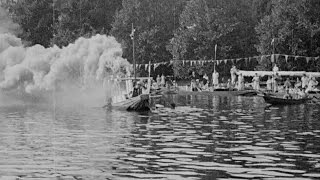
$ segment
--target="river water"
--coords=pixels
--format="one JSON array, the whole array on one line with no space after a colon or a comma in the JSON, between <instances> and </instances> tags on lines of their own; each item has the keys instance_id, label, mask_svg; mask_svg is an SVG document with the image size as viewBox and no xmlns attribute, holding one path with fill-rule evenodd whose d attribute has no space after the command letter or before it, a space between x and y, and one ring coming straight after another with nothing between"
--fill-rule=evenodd
<instances>
[{"instance_id":1,"label":"river water","mask_svg":"<svg viewBox=\"0 0 320 180\"><path fill-rule=\"evenodd\" d=\"M142 114L111 110L106 111L98 107L82 106L78 105L68 106L34 103L1 103L0 110L0 180L23 179L55 179L63 180L86 179L187 179L291 179L320 179L320 106L311 104L276 107L268 107L260 97L212 96L204 96L176 95L171 97L177 105L176 109L164 108L157 109L150 113Z\"/></svg>"}]
</instances>

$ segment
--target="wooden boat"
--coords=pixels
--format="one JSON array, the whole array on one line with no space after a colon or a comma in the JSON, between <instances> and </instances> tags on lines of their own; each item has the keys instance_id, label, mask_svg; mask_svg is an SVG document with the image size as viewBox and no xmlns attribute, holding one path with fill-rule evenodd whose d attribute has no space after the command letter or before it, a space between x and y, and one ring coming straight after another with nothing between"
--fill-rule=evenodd
<instances>
[{"instance_id":1,"label":"wooden boat","mask_svg":"<svg viewBox=\"0 0 320 180\"><path fill-rule=\"evenodd\" d=\"M214 88L213 91L233 91L229 89L231 88L227 88L222 87L218 88Z\"/></svg>"},{"instance_id":2,"label":"wooden boat","mask_svg":"<svg viewBox=\"0 0 320 180\"><path fill-rule=\"evenodd\" d=\"M231 94L233 94L235 96L247 96L248 97L255 96L259 93L255 90L243 90L239 91L232 91Z\"/></svg>"},{"instance_id":3,"label":"wooden boat","mask_svg":"<svg viewBox=\"0 0 320 180\"><path fill-rule=\"evenodd\" d=\"M117 80L126 82L126 90L124 93L117 96L114 96L108 100L107 104L103 107L109 107L115 108L120 110L135 111L141 112L142 111L148 111L151 109L150 106L150 98L156 98L159 96L155 96L151 94L150 93L150 89L151 79L153 78L147 77L139 77L135 78L125 78L119 79ZM129 92L132 91L133 86L132 83L127 83L132 81L133 80L148 80L146 92L135 97L128 97ZM116 90L119 91L121 90Z\"/></svg>"},{"instance_id":4,"label":"wooden boat","mask_svg":"<svg viewBox=\"0 0 320 180\"><path fill-rule=\"evenodd\" d=\"M265 102L273 105L286 105L301 104L305 103L312 99L312 98L293 99L286 99L279 97L274 96L266 94L258 94L264 98Z\"/></svg>"},{"instance_id":5,"label":"wooden boat","mask_svg":"<svg viewBox=\"0 0 320 180\"><path fill-rule=\"evenodd\" d=\"M142 94L136 97L126 99L126 100L114 103L111 103L112 108L121 109L129 111L135 111L139 112L144 111L148 111L150 110L149 101L150 97L149 94Z\"/></svg>"}]
</instances>

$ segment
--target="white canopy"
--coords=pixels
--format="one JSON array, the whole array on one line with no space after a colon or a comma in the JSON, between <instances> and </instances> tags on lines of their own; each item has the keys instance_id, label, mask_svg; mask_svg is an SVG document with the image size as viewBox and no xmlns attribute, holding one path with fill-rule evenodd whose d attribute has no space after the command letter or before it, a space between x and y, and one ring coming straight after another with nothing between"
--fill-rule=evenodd
<instances>
[{"instance_id":1,"label":"white canopy","mask_svg":"<svg viewBox=\"0 0 320 180\"><path fill-rule=\"evenodd\" d=\"M310 75L314 77L320 77L320 72L314 72L296 71L277 71L278 75L281 76L303 76L303 74L306 74L306 76L310 76ZM237 73L238 75L241 74L244 76L251 77L255 76L256 72L258 75L259 76L271 76L276 73L272 71L245 71L239 70Z\"/></svg>"}]
</instances>

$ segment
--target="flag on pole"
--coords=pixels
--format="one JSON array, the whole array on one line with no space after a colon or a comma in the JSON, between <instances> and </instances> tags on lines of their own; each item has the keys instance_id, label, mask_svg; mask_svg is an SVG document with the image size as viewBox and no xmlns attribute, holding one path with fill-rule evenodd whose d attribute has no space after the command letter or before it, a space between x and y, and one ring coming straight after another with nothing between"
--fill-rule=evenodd
<instances>
[{"instance_id":1,"label":"flag on pole","mask_svg":"<svg viewBox=\"0 0 320 180\"><path fill-rule=\"evenodd\" d=\"M216 61L217 57L217 43L215 46L215 57L214 57Z\"/></svg>"},{"instance_id":2,"label":"flag on pole","mask_svg":"<svg viewBox=\"0 0 320 180\"><path fill-rule=\"evenodd\" d=\"M271 45L273 45L275 41L275 38L273 38L271 42Z\"/></svg>"},{"instance_id":3,"label":"flag on pole","mask_svg":"<svg viewBox=\"0 0 320 180\"><path fill-rule=\"evenodd\" d=\"M133 23L132 26L132 30L130 34L131 39L135 38L134 37L135 29L133 26Z\"/></svg>"},{"instance_id":4,"label":"flag on pole","mask_svg":"<svg viewBox=\"0 0 320 180\"><path fill-rule=\"evenodd\" d=\"M148 67L149 76L150 78L151 70L151 61L149 61L149 69Z\"/></svg>"}]
</instances>

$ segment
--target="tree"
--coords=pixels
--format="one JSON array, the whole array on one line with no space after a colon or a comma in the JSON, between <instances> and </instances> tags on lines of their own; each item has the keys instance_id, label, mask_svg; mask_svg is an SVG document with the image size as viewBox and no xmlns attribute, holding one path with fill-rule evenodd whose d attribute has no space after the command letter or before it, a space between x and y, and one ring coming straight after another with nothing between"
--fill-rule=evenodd
<instances>
[{"instance_id":1,"label":"tree","mask_svg":"<svg viewBox=\"0 0 320 180\"><path fill-rule=\"evenodd\" d=\"M14 21L19 24L23 32L18 36L31 44L40 44L47 47L50 45L50 41L52 37L53 33L52 28L53 13L52 8L52 0L26 0L22 1L17 1L7 4Z\"/></svg>"},{"instance_id":2,"label":"tree","mask_svg":"<svg viewBox=\"0 0 320 180\"><path fill-rule=\"evenodd\" d=\"M311 0L296 1L280 0L281 1L275 0L271 2L273 7L271 14L264 17L256 28L257 34L258 34L259 42L256 46L258 51L262 54L268 54L277 53L298 55L309 56L314 56L319 55L320 49L316 48L320 45L319 39L320 35L319 17L320 3L319 1Z\"/></svg>"},{"instance_id":3,"label":"tree","mask_svg":"<svg viewBox=\"0 0 320 180\"><path fill-rule=\"evenodd\" d=\"M15 1L7 4L6 6L10 11L15 20L21 27L23 31L19 36L31 44L29 45L40 44L46 47L50 46L54 44L61 46L65 46L82 36L90 36L97 33L107 34L110 30L114 15L117 9L121 7L121 1L115 0L70 0L66 1L62 0L23 0L19 1Z\"/></svg>"},{"instance_id":4,"label":"tree","mask_svg":"<svg viewBox=\"0 0 320 180\"><path fill-rule=\"evenodd\" d=\"M115 20L112 26L111 34L116 37L119 42L121 42L124 49L124 57L132 61L132 40L130 37L132 23L135 29L135 37L136 45L135 49L136 55L136 61L139 63L146 63L150 60L154 63L164 61L168 61L172 59L170 52L166 48L167 44L173 36L174 29L178 27L178 17L183 7L186 0L176 0L178 1L166 0L159 1L157 0L123 0L122 5L122 9L117 12L115 16Z\"/></svg>"},{"instance_id":5,"label":"tree","mask_svg":"<svg viewBox=\"0 0 320 180\"><path fill-rule=\"evenodd\" d=\"M170 44L172 45L167 47L176 59L215 59L215 45L218 44L218 59L223 59L256 55L257 53L254 45L257 41L254 29L255 23L251 7L250 0L242 0L238 1L226 0L223 1L219 0L190 0L183 11L180 16L180 25L179 29L175 31L174 37ZM244 9L249 9L248 11L244 11ZM179 70L175 72L181 72Z\"/></svg>"}]
</instances>

